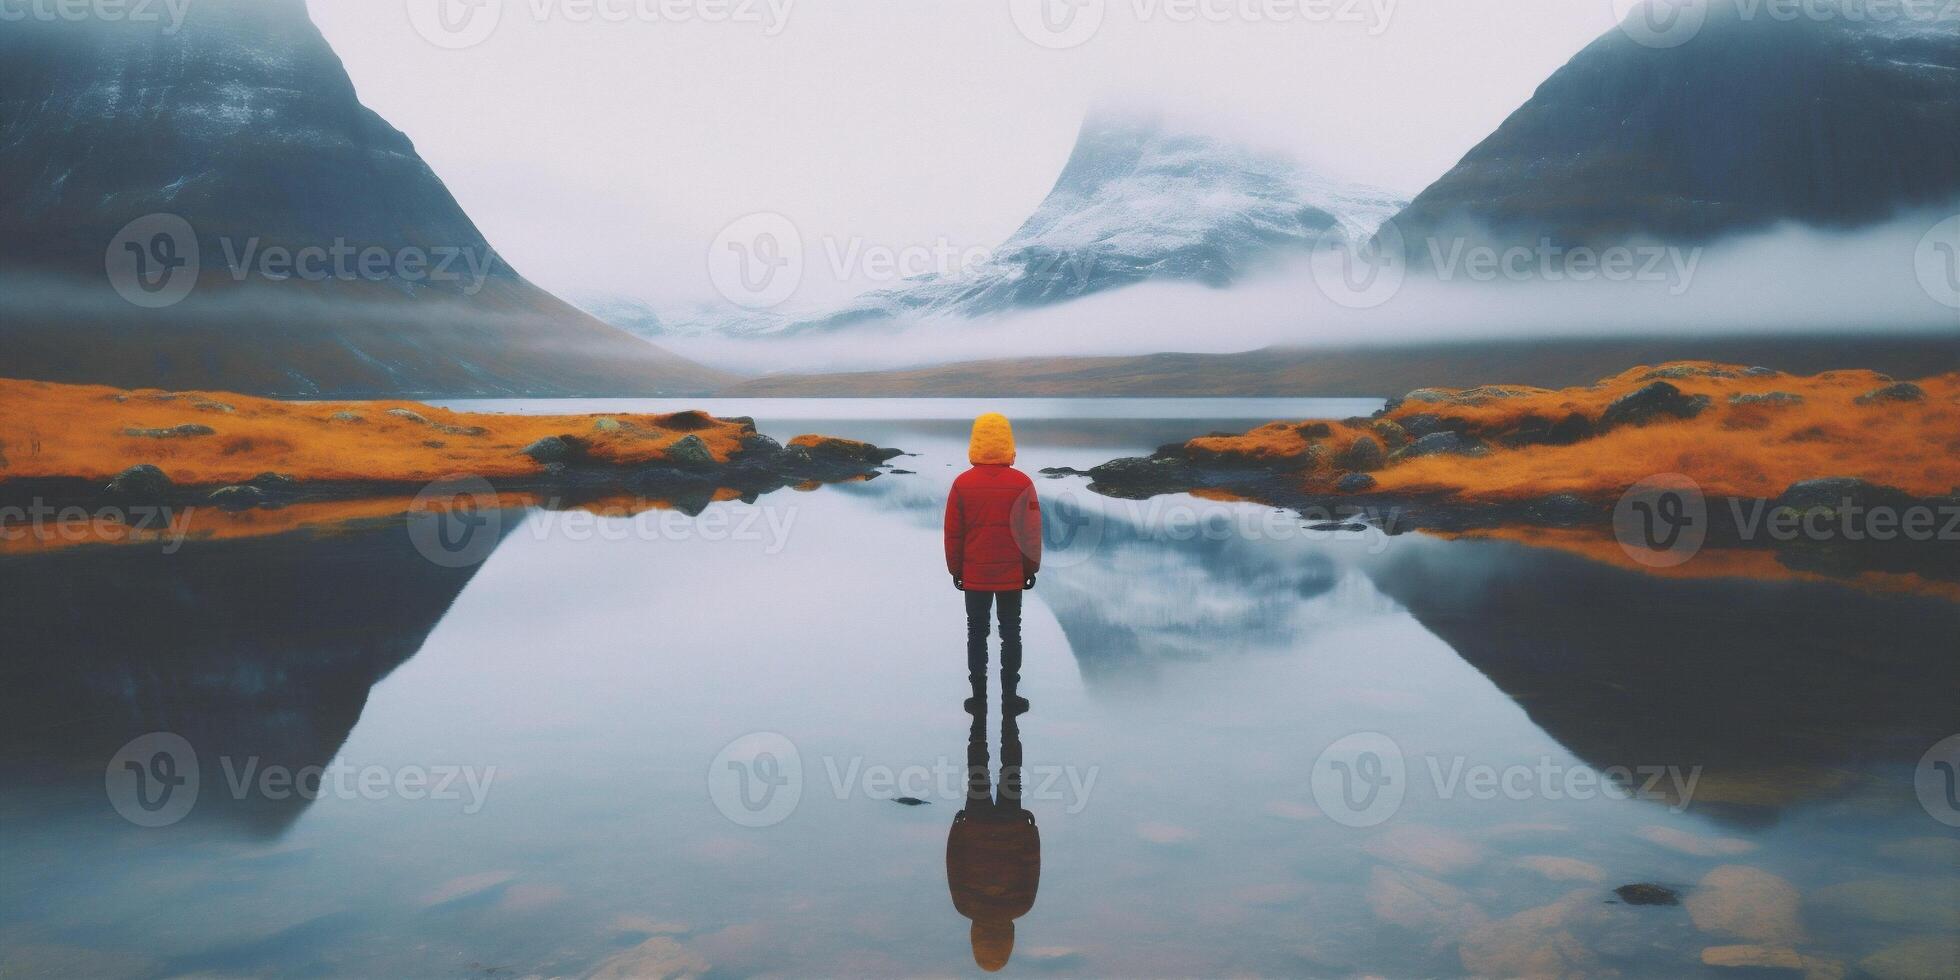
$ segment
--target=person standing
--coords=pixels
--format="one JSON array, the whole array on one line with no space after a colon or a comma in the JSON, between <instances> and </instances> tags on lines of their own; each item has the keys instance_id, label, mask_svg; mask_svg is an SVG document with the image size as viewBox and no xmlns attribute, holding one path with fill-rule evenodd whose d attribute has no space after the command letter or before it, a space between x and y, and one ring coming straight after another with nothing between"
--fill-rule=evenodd
<instances>
[{"instance_id":1,"label":"person standing","mask_svg":"<svg viewBox=\"0 0 1960 980\"><path fill-rule=\"evenodd\" d=\"M1031 479L1013 466L1017 453L1010 421L998 413L980 415L973 424L969 447L970 468L955 479L945 512L945 557L956 588L966 593L968 670L973 693L969 708L985 703L990 621L997 612L1001 635L1001 664L1004 712L1016 714L1026 711L1029 704L1018 693L1022 655L1020 631L1023 593L1033 588L1040 568L1042 539L1039 499Z\"/></svg>"}]
</instances>

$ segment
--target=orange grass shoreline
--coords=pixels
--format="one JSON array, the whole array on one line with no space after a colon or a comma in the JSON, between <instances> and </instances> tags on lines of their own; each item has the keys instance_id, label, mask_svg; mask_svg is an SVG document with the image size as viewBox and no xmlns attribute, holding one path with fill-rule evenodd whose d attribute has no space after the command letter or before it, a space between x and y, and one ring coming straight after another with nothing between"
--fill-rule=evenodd
<instances>
[{"instance_id":1,"label":"orange grass shoreline","mask_svg":"<svg viewBox=\"0 0 1960 980\"><path fill-rule=\"evenodd\" d=\"M1586 387L1551 390L1509 386L1421 390L1393 403L1380 419L1324 421L1324 436L1309 422L1276 422L1237 436L1203 437L1183 444L1187 455L1197 462L1297 466L1299 489L1334 492L1342 476L1364 470L1374 482L1368 493L1444 498L1469 503L1507 503L1569 494L1595 501L1615 497L1649 476L1673 473L1688 475L1710 496L1770 499L1803 480L1849 477L1921 497L1945 496L1960 488L1960 374L1945 374L1900 387L1889 377L1869 371L1834 371L1806 377L1708 362L1675 362L1634 368ZM1686 399L1706 399L1705 407L1689 419L1663 415L1638 424L1619 425L1567 444L1508 444L1511 437L1578 416L1595 430L1613 403L1657 382L1672 386ZM1407 439L1424 415L1484 445L1482 452L1412 455L1407 444L1394 445L1396 429ZM1376 467L1343 465L1363 437L1375 440L1385 456ZM1888 390L1919 393L1911 399L1883 395Z\"/></svg>"},{"instance_id":2,"label":"orange grass shoreline","mask_svg":"<svg viewBox=\"0 0 1960 980\"><path fill-rule=\"evenodd\" d=\"M718 419L703 413L532 415L457 412L413 401L293 402L216 392L166 392L0 379L0 483L35 480L79 480L102 484L134 465L156 465L179 487L217 487L243 483L274 472L300 482L411 486L462 473L498 482L545 476L548 465L523 452L541 439L571 436L581 465L619 468L662 464L710 466L730 463L757 436L751 419ZM864 444L806 435L799 445L850 449Z\"/></svg>"}]
</instances>

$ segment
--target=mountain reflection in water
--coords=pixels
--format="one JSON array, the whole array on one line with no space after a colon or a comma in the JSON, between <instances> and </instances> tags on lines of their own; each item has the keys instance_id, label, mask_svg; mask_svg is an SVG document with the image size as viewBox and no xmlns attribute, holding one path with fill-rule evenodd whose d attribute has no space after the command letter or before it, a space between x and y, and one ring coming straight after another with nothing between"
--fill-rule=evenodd
<instances>
[{"instance_id":1,"label":"mountain reflection in water","mask_svg":"<svg viewBox=\"0 0 1960 980\"><path fill-rule=\"evenodd\" d=\"M1952 902L1957 880L1913 794L1912 767L1952 724L1960 608L1937 597L1878 594L1829 581L1665 578L1519 543L1404 536L1347 540L1172 532L1169 505L1258 517L1253 504L1104 501L1073 479L1037 481L1052 516L1070 518L1085 547L1053 551L1027 612L1029 714L1003 733L1000 758L964 713L963 615L936 553L945 486L963 465L963 423L880 419L813 425L912 450L911 475L705 506L703 519L770 511L785 540L572 540L536 510L511 519L484 565L451 570L422 558L399 524L191 543L174 556L136 545L0 555L0 807L10 832L0 844L0 947L87 975L589 973L606 965L637 972L943 974L1007 961L1008 969L1102 975L1462 974L1473 961L1503 973L1502 942L1558 945L1567 967L1675 977L1698 971L1706 936L1681 909L1616 905L1614 885L1656 881L1689 894L1716 864L1745 862L1793 881L1814 952L1851 964L1876 951L1951 935L1928 915L1870 906L1871 881ZM345 754L358 762L495 764L497 790L481 813L396 801L235 797L211 757L304 769ZM1424 763L1457 757L1472 764L1698 768L1692 800L1437 799ZM199 748L210 790L182 826L150 831L123 822L103 799L104 766L126 740L152 731L178 732ZM1407 754L1412 791L1395 818L1375 829L1338 826L1317 808L1305 775L1320 750L1355 732L1384 732ZM802 751L803 802L782 824L751 831L717 814L702 779L718 749L751 732L781 732ZM1024 469L1088 464L1236 421L1185 418L1020 424ZM933 765L939 756L961 777L914 808L851 774ZM1006 800L1041 843L949 840ZM1027 792L980 797L990 762L1019 768L1027 733ZM1718 858L1654 843L1717 839Z\"/></svg>"}]
</instances>

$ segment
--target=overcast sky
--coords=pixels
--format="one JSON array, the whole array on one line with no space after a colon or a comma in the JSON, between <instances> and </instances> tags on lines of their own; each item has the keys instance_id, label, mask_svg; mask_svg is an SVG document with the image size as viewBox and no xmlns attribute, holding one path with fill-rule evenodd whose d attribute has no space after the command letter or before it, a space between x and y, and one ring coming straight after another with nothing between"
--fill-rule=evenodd
<instances>
[{"instance_id":1,"label":"overcast sky","mask_svg":"<svg viewBox=\"0 0 1960 980\"><path fill-rule=\"evenodd\" d=\"M1082 0L1074 20L1041 20L1032 0L753 0L568 0L493 0L473 18L432 19L437 0L390 3L308 0L314 19L345 62L364 102L406 133L494 243L523 272L561 294L629 293L666 303L710 300L705 254L716 233L735 217L765 209L788 215L806 236L900 247L938 244L992 246L1010 233L1050 189L1086 109L1111 97L1172 103L1339 176L1413 193L1444 171L1529 96L1536 85L1614 22L1614 0L1208 0L1213 19L1188 17L1193 0ZM850 284L805 283L804 293L854 292ZM624 19L580 15L588 6Z\"/></svg>"}]
</instances>

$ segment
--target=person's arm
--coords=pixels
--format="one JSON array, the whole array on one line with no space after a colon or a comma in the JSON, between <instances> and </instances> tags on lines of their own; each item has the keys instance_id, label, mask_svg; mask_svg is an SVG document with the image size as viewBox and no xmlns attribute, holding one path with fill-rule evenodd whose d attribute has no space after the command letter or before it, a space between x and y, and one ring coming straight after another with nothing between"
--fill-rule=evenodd
<instances>
[{"instance_id":1,"label":"person's arm","mask_svg":"<svg viewBox=\"0 0 1960 980\"><path fill-rule=\"evenodd\" d=\"M961 488L956 481L949 494L944 519L944 545L947 567L957 587L962 585L963 567L963 548L965 533Z\"/></svg>"}]
</instances>

